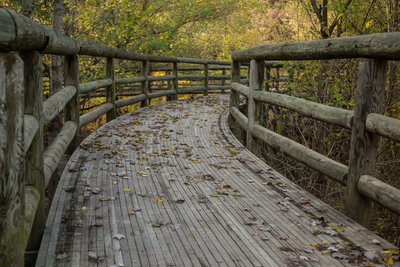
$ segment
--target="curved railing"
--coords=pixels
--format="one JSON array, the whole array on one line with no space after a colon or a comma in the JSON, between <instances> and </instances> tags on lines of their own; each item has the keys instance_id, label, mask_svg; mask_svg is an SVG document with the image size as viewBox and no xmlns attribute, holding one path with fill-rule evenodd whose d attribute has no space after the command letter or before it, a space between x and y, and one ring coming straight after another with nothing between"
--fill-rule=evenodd
<instances>
[{"instance_id":1,"label":"curved railing","mask_svg":"<svg viewBox=\"0 0 400 267\"><path fill-rule=\"evenodd\" d=\"M400 190L385 183L374 177L379 135L400 143L400 120L382 115L385 90L385 81L387 65L387 60L400 60L400 33L396 32L304 42L266 45L233 52L230 107L230 117L234 127L239 126L245 130L247 145L254 153L259 154L263 142L281 151L317 171L334 179L347 187L347 192L345 208L347 214L360 223L368 226L370 220L371 200L372 200L400 215ZM345 110L286 95L263 91L265 60L306 60L339 59L343 58L370 58L361 60L359 71L355 111ZM314 151L288 138L282 136L260 125L260 121L262 117L262 103L278 106L298 113L307 117L337 125L352 131L349 166L344 165ZM250 63L250 72L249 86L241 85L240 80L240 65ZM246 97L248 105L247 116L239 110L239 102L240 96Z\"/></svg>"},{"instance_id":2,"label":"curved railing","mask_svg":"<svg viewBox=\"0 0 400 267\"><path fill-rule=\"evenodd\" d=\"M0 94L1 106L0 133L2 139L0 149L0 169L2 180L0 196L1 202L0 216L5 218L1 224L0 261L11 264L20 265L27 243L30 250L38 246L45 224L45 190L64 153L74 151L78 144L80 128L105 114L108 121L116 118L117 109L138 103L145 107L154 98L165 97L169 100L177 99L178 95L199 93L206 95L210 92L223 92L229 88L230 72L230 62L176 57L167 57L137 54L92 43L79 41L57 33L5 8L0 8ZM65 56L64 86L61 90L43 101L42 79L42 59L45 54ZM79 55L106 58L106 78L80 84ZM105 88L106 102L84 114L80 107L80 98L96 91L101 88ZM45 151L43 128L59 114L63 114L64 122L61 130L53 142ZM115 60L126 60L139 63L141 67L139 71L140 75L133 77L115 78ZM116 86L133 85L141 92L130 97L118 99ZM168 85L149 91L150 85L162 81ZM166 75L152 76L150 71L163 71ZM149 67L154 63L167 63L173 66L155 66ZM188 71L201 71L202 75L184 74ZM198 85L187 86L194 83Z\"/></svg>"}]
</instances>

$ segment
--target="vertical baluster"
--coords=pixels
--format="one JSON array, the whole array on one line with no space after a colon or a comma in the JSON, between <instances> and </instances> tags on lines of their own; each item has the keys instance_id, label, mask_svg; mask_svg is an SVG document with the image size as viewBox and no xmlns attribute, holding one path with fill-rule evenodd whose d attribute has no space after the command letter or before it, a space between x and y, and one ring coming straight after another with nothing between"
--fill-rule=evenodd
<instances>
[{"instance_id":1,"label":"vertical baluster","mask_svg":"<svg viewBox=\"0 0 400 267\"><path fill-rule=\"evenodd\" d=\"M24 160L23 124L24 112L23 62L17 53L10 53L6 54L0 53L0 134L1 138L0 147L0 174L1 180L0 201L0 228L2 232L0 235L0 260L3 266L23 266L24 262L23 231L24 222L23 218L24 206L24 179L23 172L24 168L23 164Z\"/></svg>"},{"instance_id":2,"label":"vertical baluster","mask_svg":"<svg viewBox=\"0 0 400 267\"><path fill-rule=\"evenodd\" d=\"M248 103L248 119L247 134L246 143L248 148L257 156L261 156L262 142L252 136L251 131L252 127L257 124L260 124L262 113L262 103L254 100L255 91L259 91L263 85L264 75L264 61L258 61L252 60L250 63L250 77L249 75L250 81Z\"/></svg>"},{"instance_id":3,"label":"vertical baluster","mask_svg":"<svg viewBox=\"0 0 400 267\"><path fill-rule=\"evenodd\" d=\"M172 88L175 92L174 99L177 100L178 98L179 93L178 90L179 83L178 82L178 64L177 62L173 62L173 66L172 75L174 75L175 76L173 80L172 81Z\"/></svg>"},{"instance_id":4,"label":"vertical baluster","mask_svg":"<svg viewBox=\"0 0 400 267\"><path fill-rule=\"evenodd\" d=\"M358 192L357 187L358 182L361 175L374 175L376 161L378 142L379 136L375 134L366 132L366 119L369 113L383 113L383 103L385 91L385 82L387 66L387 61L381 60L369 59L360 61L359 77L357 89L356 104L354 114L351 141L349 171L347 181L347 189L346 204L345 208L346 214L361 224L367 227L370 225L372 202L370 199L363 196Z\"/></svg>"},{"instance_id":5,"label":"vertical baluster","mask_svg":"<svg viewBox=\"0 0 400 267\"><path fill-rule=\"evenodd\" d=\"M112 84L111 85L106 87L106 101L107 103L111 103L114 107L109 111L107 112L106 116L107 122L112 120L116 118L116 108L115 103L116 99L115 92L115 79L114 62L114 58L107 58L106 65L106 78L112 80Z\"/></svg>"},{"instance_id":6,"label":"vertical baluster","mask_svg":"<svg viewBox=\"0 0 400 267\"><path fill-rule=\"evenodd\" d=\"M41 238L45 225L46 220L45 209L45 182L43 166L44 155L43 114L43 101L42 78L42 59L40 53L35 51L23 53L24 61L25 100L25 114L35 117L38 123L38 129L36 134L32 141L31 145L26 154L25 169L25 185L32 185L37 191L39 195L39 202L37 207L35 219L29 222L33 222L31 234L27 248L27 250L34 250L39 248ZM35 212L31 210L32 216L34 216ZM32 226L26 225L27 229Z\"/></svg>"},{"instance_id":7,"label":"vertical baluster","mask_svg":"<svg viewBox=\"0 0 400 267\"><path fill-rule=\"evenodd\" d=\"M149 106L148 105L148 98L149 100L148 93L148 87L149 83L148 79L149 71L149 61L142 61L141 76L145 78L145 79L142 83L141 90L143 95L144 94L146 98L146 99L141 102L141 107Z\"/></svg>"},{"instance_id":8,"label":"vertical baluster","mask_svg":"<svg viewBox=\"0 0 400 267\"><path fill-rule=\"evenodd\" d=\"M209 66L208 64L204 64L204 86L205 88L203 92L203 96L207 96L208 95L209 85Z\"/></svg>"},{"instance_id":9,"label":"vertical baluster","mask_svg":"<svg viewBox=\"0 0 400 267\"><path fill-rule=\"evenodd\" d=\"M75 136L70 145L66 153L72 154L79 144L79 140L80 126L79 122L80 116L80 106L79 73L79 59L78 55L69 55L65 57L65 61L64 82L64 86L74 86L76 89L76 93L74 97L67 103L65 110L65 121L71 121L75 122L77 126L77 130Z\"/></svg>"}]
</instances>

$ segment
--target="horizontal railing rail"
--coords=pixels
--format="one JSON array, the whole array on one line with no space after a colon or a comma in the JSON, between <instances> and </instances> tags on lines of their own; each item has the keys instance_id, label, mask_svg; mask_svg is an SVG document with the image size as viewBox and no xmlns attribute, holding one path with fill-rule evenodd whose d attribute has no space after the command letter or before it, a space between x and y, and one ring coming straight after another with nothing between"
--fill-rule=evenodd
<instances>
[{"instance_id":1,"label":"horizontal railing rail","mask_svg":"<svg viewBox=\"0 0 400 267\"><path fill-rule=\"evenodd\" d=\"M400 60L400 32L378 34L321 40L306 42L265 45L248 49L235 51L232 54L230 113L231 127L242 127L246 133L246 144L250 150L259 155L263 142L281 151L315 170L332 178L346 186L347 193L345 206L346 214L362 224L368 226L371 218L371 200L400 215L400 190L381 181L374 177L378 142L379 135L400 143L400 120L382 115L387 65L387 60ZM355 111L337 108L286 95L264 91L266 60L321 60L345 58L368 58L360 61ZM262 103L268 104L283 108L317 120L337 125L352 131L350 153L349 166L339 163L300 144L290 139L261 126L262 112ZM241 83L241 65L250 63L249 78L249 87ZM240 96L247 98L247 116L239 110Z\"/></svg>"},{"instance_id":2,"label":"horizontal railing rail","mask_svg":"<svg viewBox=\"0 0 400 267\"><path fill-rule=\"evenodd\" d=\"M0 193L2 199L7 198L10 202L1 204L2 216L9 218L18 218L18 221L5 227L10 230L0 238L0 257L5 260L6 266L17 266L22 265L24 251L38 249L45 224L45 190L62 158L65 153L72 153L78 145L80 129L84 126L106 114L107 122L117 117L117 109L139 103L143 107L149 105L153 98L165 97L169 100L177 99L179 94L195 94L222 93L229 89L230 71L231 62L191 58L144 55L77 40L60 34L21 15L0 7L0 113L8 119L0 119L0 130L6 141L5 147L0 146L0 172L5 182ZM64 56L64 84L61 90L43 101L42 77L42 57L47 54ZM80 83L79 55L106 58L105 77L97 80ZM115 60L126 60L141 64L140 73L134 77L115 77ZM63 126L53 142L45 150L44 145L44 127L58 115L63 114ZM96 97L100 93L106 99L104 103L86 113L80 107L81 99ZM133 84L139 91L137 95L126 98L122 93L119 97L117 87L121 87ZM159 69L165 74L156 73L151 64L170 64ZM187 74L183 71L201 71L201 75ZM151 90L152 84L158 85L158 90ZM12 247L14 243L20 247ZM12 162L5 159L12 158Z\"/></svg>"}]
</instances>

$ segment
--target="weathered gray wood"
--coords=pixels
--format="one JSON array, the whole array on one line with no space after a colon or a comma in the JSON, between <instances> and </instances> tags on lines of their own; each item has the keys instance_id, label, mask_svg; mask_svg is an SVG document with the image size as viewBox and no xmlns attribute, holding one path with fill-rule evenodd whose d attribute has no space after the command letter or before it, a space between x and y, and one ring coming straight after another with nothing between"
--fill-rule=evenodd
<instances>
[{"instance_id":1,"label":"weathered gray wood","mask_svg":"<svg viewBox=\"0 0 400 267\"><path fill-rule=\"evenodd\" d=\"M314 151L288 138L282 136L261 126L257 125L252 127L251 132L254 136L262 140L266 143L274 148L279 150L288 155L305 164L311 168L320 172L330 177L343 184L345 184L348 171L348 167Z\"/></svg>"},{"instance_id":2,"label":"weathered gray wood","mask_svg":"<svg viewBox=\"0 0 400 267\"><path fill-rule=\"evenodd\" d=\"M166 96L175 95L175 91L173 90L166 90L168 91L165 91L150 93L149 96L150 99L160 97Z\"/></svg>"},{"instance_id":3,"label":"weathered gray wood","mask_svg":"<svg viewBox=\"0 0 400 267\"><path fill-rule=\"evenodd\" d=\"M178 89L178 93L180 94L184 94L196 92L204 92L204 91L206 88L202 86L197 86L195 87L182 87Z\"/></svg>"},{"instance_id":4,"label":"weathered gray wood","mask_svg":"<svg viewBox=\"0 0 400 267\"><path fill-rule=\"evenodd\" d=\"M81 94L86 93L88 93L96 90L100 88L104 88L108 86L112 85L113 82L112 79L101 79L103 80L98 80L80 84L80 92ZM117 83L117 78L115 81L116 85Z\"/></svg>"},{"instance_id":5,"label":"weathered gray wood","mask_svg":"<svg viewBox=\"0 0 400 267\"><path fill-rule=\"evenodd\" d=\"M141 77L143 76L139 77L135 77L119 78L115 79L115 83L118 85L123 84L128 84L140 82L144 82L145 81L145 77Z\"/></svg>"},{"instance_id":6,"label":"weathered gray wood","mask_svg":"<svg viewBox=\"0 0 400 267\"><path fill-rule=\"evenodd\" d=\"M202 75L195 75L192 74L188 75L179 75L178 78L179 80L183 80L187 81L185 80L196 81L203 81L205 79L205 75L204 74ZM204 66L203 69L204 71Z\"/></svg>"},{"instance_id":7,"label":"weathered gray wood","mask_svg":"<svg viewBox=\"0 0 400 267\"><path fill-rule=\"evenodd\" d=\"M34 116L28 115L24 115L24 153L26 154L31 145L34 138L39 128L39 126L38 122Z\"/></svg>"},{"instance_id":8,"label":"weathered gray wood","mask_svg":"<svg viewBox=\"0 0 400 267\"><path fill-rule=\"evenodd\" d=\"M376 161L378 142L379 137L375 134L366 132L366 121L369 113L382 113L383 109L383 104L385 92L385 82L387 66L387 62L383 60L377 60L371 59L369 60L362 60L360 63L357 89L356 94L356 104L354 114L351 141L349 165L349 171L347 183L347 192L345 206L345 211L347 215L364 226L369 227L371 216L372 203L370 199L360 194L360 192L356 189L361 175L374 175Z\"/></svg>"},{"instance_id":9,"label":"weathered gray wood","mask_svg":"<svg viewBox=\"0 0 400 267\"><path fill-rule=\"evenodd\" d=\"M76 88L76 92L69 102L67 104L65 108L64 119L66 121L71 121L75 122L77 129L75 132L75 136L71 142L69 147L67 153L72 154L75 149L79 144L79 139L80 127L79 123L80 117L80 99L79 76L79 55L70 55L65 57L65 61L64 65L65 69L64 74L64 86L73 86Z\"/></svg>"},{"instance_id":10,"label":"weathered gray wood","mask_svg":"<svg viewBox=\"0 0 400 267\"><path fill-rule=\"evenodd\" d=\"M357 188L360 193L378 203L384 207L390 210L399 215L400 215L400 190L377 179L369 175L362 175L358 182Z\"/></svg>"},{"instance_id":11,"label":"weathered gray wood","mask_svg":"<svg viewBox=\"0 0 400 267\"><path fill-rule=\"evenodd\" d=\"M255 100L254 97L255 93L260 90L263 86L264 70L264 61L259 61L251 60L250 65L250 81L248 99L248 110L247 114L248 120L248 124L246 128L247 135L246 138L246 145L249 150L257 156L261 157L261 153L262 143L258 140L252 136L251 132L252 126L260 124L261 114L261 103Z\"/></svg>"},{"instance_id":12,"label":"weathered gray wood","mask_svg":"<svg viewBox=\"0 0 400 267\"><path fill-rule=\"evenodd\" d=\"M351 129L353 114L355 113L352 111L324 105L311 101L282 94L275 93L263 91L261 92L256 92L254 98L265 103L275 105L286 108L299 113L305 116L337 125L341 126L348 129ZM239 87L240 86L234 85L240 88L244 88L243 84Z\"/></svg>"},{"instance_id":13,"label":"weathered gray wood","mask_svg":"<svg viewBox=\"0 0 400 267\"><path fill-rule=\"evenodd\" d=\"M172 80L176 78L176 76L172 75L163 75L161 76L149 76L148 79L150 81L167 81Z\"/></svg>"},{"instance_id":14,"label":"weathered gray wood","mask_svg":"<svg viewBox=\"0 0 400 267\"><path fill-rule=\"evenodd\" d=\"M229 78L225 79L224 77L221 82L221 86L224 87L227 79L230 80L228 79L230 79L230 75L226 75L226 70L224 70L226 69L222 70L222 75L220 76L225 77L227 76ZM222 93L225 93L225 88L223 88L222 91ZM213 77L212 75L211 77Z\"/></svg>"},{"instance_id":15,"label":"weathered gray wood","mask_svg":"<svg viewBox=\"0 0 400 267\"><path fill-rule=\"evenodd\" d=\"M115 85L114 78L115 80L114 65L114 59L112 58L107 58L106 65L106 78L112 80L112 84L106 87L106 102L112 104L112 109L107 112L106 116L107 122L112 120L116 118L116 108L115 104L116 98L115 89Z\"/></svg>"},{"instance_id":16,"label":"weathered gray wood","mask_svg":"<svg viewBox=\"0 0 400 267\"><path fill-rule=\"evenodd\" d=\"M104 114L113 109L113 105L110 103L105 103L105 104L85 114L80 116L80 126L82 126L86 125L91 122L97 119Z\"/></svg>"},{"instance_id":17,"label":"weathered gray wood","mask_svg":"<svg viewBox=\"0 0 400 267\"><path fill-rule=\"evenodd\" d=\"M233 61L231 67L231 89L229 108L235 107L235 108L239 109L240 98L241 94L234 90L234 85L235 83L240 84L241 74L241 63L237 61ZM240 129L239 125L237 123L232 116L228 117L229 124L232 128L232 130L239 140L243 142L245 142L246 135L245 128Z\"/></svg>"},{"instance_id":18,"label":"weathered gray wood","mask_svg":"<svg viewBox=\"0 0 400 267\"><path fill-rule=\"evenodd\" d=\"M25 113L34 117L38 125L38 129L32 140L32 144L26 153L26 158L30 160L25 161L25 184L34 186L37 190L39 195L37 206L37 210L33 214L37 214L37 217L32 218L32 224L29 225L29 233L32 226L32 234L30 237L26 248L29 250L36 250L39 248L42 234L45 226L46 215L45 208L45 184L43 172L43 152L44 140L43 127L44 123L43 108L42 70L42 61L40 53L35 51L36 52L27 52L23 53L24 60L25 102ZM30 129L24 129L25 132Z\"/></svg>"},{"instance_id":19,"label":"weathered gray wood","mask_svg":"<svg viewBox=\"0 0 400 267\"><path fill-rule=\"evenodd\" d=\"M234 107L231 107L230 110L230 116L231 114L243 129L246 129L248 125L248 118L244 114L240 112L238 108Z\"/></svg>"},{"instance_id":20,"label":"weathered gray wood","mask_svg":"<svg viewBox=\"0 0 400 267\"><path fill-rule=\"evenodd\" d=\"M44 169L45 185L47 186L54 172L58 165L61 158L67 150L68 146L70 145L72 141L75 137L78 128L76 123L73 121L68 121L64 123L64 124L60 132L55 139L52 144L48 147L44 153Z\"/></svg>"},{"instance_id":21,"label":"weathered gray wood","mask_svg":"<svg viewBox=\"0 0 400 267\"><path fill-rule=\"evenodd\" d=\"M24 83L23 79L24 75L23 71L24 69L23 62L17 53L0 54L0 134L1 138L0 147L0 174L1 178L0 191L0 266L23 266L24 260L24 249L23 245L26 241L23 236L24 224L23 216L24 210L24 164L24 143L23 136L24 102Z\"/></svg>"},{"instance_id":22,"label":"weathered gray wood","mask_svg":"<svg viewBox=\"0 0 400 267\"><path fill-rule=\"evenodd\" d=\"M117 108L121 108L126 106L138 103L145 100L146 98L147 97L143 94L136 96L126 99L124 99L116 101L116 106Z\"/></svg>"},{"instance_id":23,"label":"weathered gray wood","mask_svg":"<svg viewBox=\"0 0 400 267\"><path fill-rule=\"evenodd\" d=\"M27 237L31 236L30 243L32 238L35 233L32 231L40 230L34 227L34 221L38 222L36 216L38 214L39 204L41 200L39 190L32 185L25 185L24 190L24 235ZM28 239L24 240L23 248L30 250L28 243ZM41 238L42 232L43 234L43 229L36 234ZM40 245L40 241L38 244L39 246L35 249L39 249ZM43 219L45 220L45 214Z\"/></svg>"},{"instance_id":24,"label":"weathered gray wood","mask_svg":"<svg viewBox=\"0 0 400 267\"><path fill-rule=\"evenodd\" d=\"M141 102L141 107L145 107L145 106L149 105L149 99L148 95L149 91L149 79L148 81L149 73L149 61L142 61L141 76L142 76L146 79L142 82L141 93L145 95L145 99L142 101Z\"/></svg>"},{"instance_id":25,"label":"weathered gray wood","mask_svg":"<svg viewBox=\"0 0 400 267\"><path fill-rule=\"evenodd\" d=\"M394 32L392 33L383 33L346 37L318 40L305 42L272 44L255 47L249 49L233 51L232 56L232 60L239 61L250 61L251 59L264 60L306 60L350 58L372 58L400 60L400 32Z\"/></svg>"},{"instance_id":26,"label":"weathered gray wood","mask_svg":"<svg viewBox=\"0 0 400 267\"><path fill-rule=\"evenodd\" d=\"M205 90L203 92L203 96L207 96L208 95L209 79L209 66L208 64L204 64L204 68L203 72L204 76L204 84Z\"/></svg>"},{"instance_id":27,"label":"weathered gray wood","mask_svg":"<svg viewBox=\"0 0 400 267\"><path fill-rule=\"evenodd\" d=\"M375 113L369 113L366 120L366 127L367 131L378 134L382 136L390 139L394 141L400 142L400 120L395 118L387 117L383 115Z\"/></svg>"},{"instance_id":28,"label":"weathered gray wood","mask_svg":"<svg viewBox=\"0 0 400 267\"><path fill-rule=\"evenodd\" d=\"M173 98L175 100L179 99L178 98L178 86L179 88L178 79L179 79L178 74L178 63L176 62L174 62L172 68L172 75L176 76L174 77L176 78L172 80L172 90L176 91L175 92L175 94Z\"/></svg>"},{"instance_id":29,"label":"weathered gray wood","mask_svg":"<svg viewBox=\"0 0 400 267\"><path fill-rule=\"evenodd\" d=\"M226 85L222 86L211 86L207 87L210 89L207 91L211 92L209 91L217 91L221 90L223 94L223 92L227 89L230 89L230 85Z\"/></svg>"},{"instance_id":30,"label":"weathered gray wood","mask_svg":"<svg viewBox=\"0 0 400 267\"><path fill-rule=\"evenodd\" d=\"M247 97L249 96L249 87L242 84L236 82L232 82L231 85L230 84L232 90L238 93Z\"/></svg>"},{"instance_id":31,"label":"weathered gray wood","mask_svg":"<svg viewBox=\"0 0 400 267\"><path fill-rule=\"evenodd\" d=\"M77 91L76 87L72 86L66 86L65 88L53 95L45 101L44 100L43 107L43 114L44 118L43 121L43 125L47 124L61 112L62 112L64 108L71 99L73 99L77 92Z\"/></svg>"}]
</instances>

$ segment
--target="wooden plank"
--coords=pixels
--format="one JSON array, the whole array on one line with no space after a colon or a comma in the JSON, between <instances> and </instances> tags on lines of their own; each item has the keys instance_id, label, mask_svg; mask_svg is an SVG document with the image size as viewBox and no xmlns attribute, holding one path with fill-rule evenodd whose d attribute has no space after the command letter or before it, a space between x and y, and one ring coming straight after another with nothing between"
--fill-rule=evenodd
<instances>
[{"instance_id":1,"label":"wooden plank","mask_svg":"<svg viewBox=\"0 0 400 267\"><path fill-rule=\"evenodd\" d=\"M358 192L357 187L358 182L361 175L374 175L379 136L375 134L366 132L366 120L369 113L382 113L385 90L385 83L387 67L387 61L370 59L370 60L361 60L359 70L359 79L357 87L356 104L354 113L350 151L349 167L349 171L346 190L347 190L346 196L345 211L347 215L366 227L370 224L372 204L371 200L365 197Z\"/></svg>"}]
</instances>

